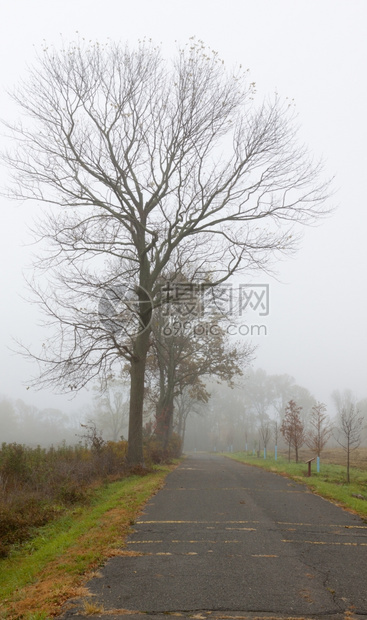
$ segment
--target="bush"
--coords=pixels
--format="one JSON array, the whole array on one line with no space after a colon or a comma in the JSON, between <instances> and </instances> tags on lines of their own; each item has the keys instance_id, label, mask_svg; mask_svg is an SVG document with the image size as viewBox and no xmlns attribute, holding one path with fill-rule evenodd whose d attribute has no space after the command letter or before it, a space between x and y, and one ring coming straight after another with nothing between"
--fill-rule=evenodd
<instances>
[{"instance_id":1,"label":"bush","mask_svg":"<svg viewBox=\"0 0 367 620\"><path fill-rule=\"evenodd\" d=\"M146 463L151 464L160 464L169 463L174 458L179 458L182 451L182 441L180 436L173 432L166 449L163 449L162 445L158 438L154 435L151 437L146 439L144 443L144 458Z\"/></svg>"},{"instance_id":2,"label":"bush","mask_svg":"<svg viewBox=\"0 0 367 620\"><path fill-rule=\"evenodd\" d=\"M94 484L113 477L121 477L127 474L126 460L127 442L104 442L97 450L93 444L90 448L81 445L52 447L47 450L39 447L32 448L18 444L2 444L0 452L0 558L7 555L12 544L23 542L32 535L33 528L43 525L68 506L88 501L88 490Z\"/></svg>"},{"instance_id":3,"label":"bush","mask_svg":"<svg viewBox=\"0 0 367 620\"><path fill-rule=\"evenodd\" d=\"M55 511L51 506L43 502L35 495L19 495L14 496L7 502L0 502L0 557L5 557L9 552L11 545L21 543L29 538L31 533L34 528L44 525L53 518Z\"/></svg>"},{"instance_id":4,"label":"bush","mask_svg":"<svg viewBox=\"0 0 367 620\"><path fill-rule=\"evenodd\" d=\"M0 455L0 465L1 479L5 487L21 485L27 482L29 478L30 470L27 457L27 450L24 446L15 443L9 444L3 443Z\"/></svg>"}]
</instances>

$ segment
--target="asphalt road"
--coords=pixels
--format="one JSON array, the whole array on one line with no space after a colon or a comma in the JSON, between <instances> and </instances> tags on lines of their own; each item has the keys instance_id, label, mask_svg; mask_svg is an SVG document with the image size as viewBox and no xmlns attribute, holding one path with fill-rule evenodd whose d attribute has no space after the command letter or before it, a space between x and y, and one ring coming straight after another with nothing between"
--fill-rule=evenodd
<instances>
[{"instance_id":1,"label":"asphalt road","mask_svg":"<svg viewBox=\"0 0 367 620\"><path fill-rule=\"evenodd\" d=\"M188 457L167 479L165 487L148 503L120 555L111 559L87 585L92 597L85 600L102 610L94 616L108 620L131 616L132 620L147 619L151 614L157 620L167 617L167 613L200 620L223 618L282 618L367 619L367 523L337 506L311 493L305 487L286 478L215 455L196 454ZM82 600L72 601L64 619L84 618Z\"/></svg>"}]
</instances>

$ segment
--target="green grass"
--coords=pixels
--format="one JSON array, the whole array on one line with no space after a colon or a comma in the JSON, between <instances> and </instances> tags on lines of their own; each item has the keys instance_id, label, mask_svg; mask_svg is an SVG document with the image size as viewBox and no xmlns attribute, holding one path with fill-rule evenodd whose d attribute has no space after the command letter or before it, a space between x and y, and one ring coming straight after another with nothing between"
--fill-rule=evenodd
<instances>
[{"instance_id":1,"label":"green grass","mask_svg":"<svg viewBox=\"0 0 367 620\"><path fill-rule=\"evenodd\" d=\"M337 503L343 507L356 513L367 520L367 471L355 468L351 468L350 472L351 480L349 484L346 481L346 467L340 465L326 464L321 463L319 473L316 472L316 463L312 462L311 476L307 478L307 465L303 462L296 463L290 462L280 455L276 461L272 455L268 455L267 459L250 455L244 452L239 452L235 453L226 453L226 456L240 462L259 467L272 472L287 476L297 481L306 485L314 492L321 496ZM356 498L352 495L360 495L365 496L366 500Z\"/></svg>"},{"instance_id":2,"label":"green grass","mask_svg":"<svg viewBox=\"0 0 367 620\"><path fill-rule=\"evenodd\" d=\"M92 500L89 505L73 509L56 520L37 530L36 534L29 542L13 549L10 556L0 561L0 618L26 618L30 620L38 618L46 618L54 613L66 597L73 595L73 589L82 583L81 576L99 566L115 549L123 547L125 538L137 514L149 497L161 487L166 476L173 467L156 467L154 472L144 476L134 476L104 485L94 491Z\"/></svg>"}]
</instances>

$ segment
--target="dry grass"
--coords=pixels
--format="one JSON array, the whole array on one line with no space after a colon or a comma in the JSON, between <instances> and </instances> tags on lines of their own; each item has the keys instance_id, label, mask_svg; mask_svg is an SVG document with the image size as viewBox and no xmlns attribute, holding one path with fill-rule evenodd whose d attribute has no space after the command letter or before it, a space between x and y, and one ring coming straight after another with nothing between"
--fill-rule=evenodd
<instances>
[{"instance_id":1,"label":"dry grass","mask_svg":"<svg viewBox=\"0 0 367 620\"><path fill-rule=\"evenodd\" d=\"M161 488L165 477L173 466L162 468L158 472L126 482L129 487L128 492L121 490L121 497L114 495L114 507L110 507L111 499L106 502L107 509L97 518L89 529L74 540L63 551L47 562L45 566L37 572L36 578L21 587L17 588L13 594L0 603L0 617L5 617L9 620L27 619L30 613L44 613L49 617L58 615L63 604L69 599L82 598L90 596L84 585L105 561L109 557L120 554L120 550L135 518L149 497ZM12 557L2 561L16 571L16 561L22 563L22 556L12 563ZM79 520L90 518L90 510L86 507L84 513L78 516ZM97 507L101 512L101 503Z\"/></svg>"},{"instance_id":2,"label":"dry grass","mask_svg":"<svg viewBox=\"0 0 367 620\"><path fill-rule=\"evenodd\" d=\"M346 453L340 448L335 448L326 450L322 454L322 460L327 464L334 464L345 465L346 461ZM361 447L351 452L351 466L359 469L366 470L367 468L367 447Z\"/></svg>"},{"instance_id":3,"label":"dry grass","mask_svg":"<svg viewBox=\"0 0 367 620\"><path fill-rule=\"evenodd\" d=\"M339 446L337 447L329 448L325 448L321 456L321 462L325 464L346 465L346 452ZM367 470L367 447L361 447L351 452L351 466L363 470ZM305 461L316 456L309 449L301 449L299 455L299 461ZM288 458L288 451L278 451L284 458ZM292 453L292 461L294 457Z\"/></svg>"},{"instance_id":4,"label":"dry grass","mask_svg":"<svg viewBox=\"0 0 367 620\"><path fill-rule=\"evenodd\" d=\"M17 444L2 444L0 448L0 557L6 557L12 550L13 546L23 543L32 537L36 528L40 527L56 518L69 507L88 503L94 486L100 484L104 480L120 479L129 473L125 463L126 442L113 443L109 442L99 452L80 446L51 448L47 450L40 448L32 448Z\"/></svg>"}]
</instances>

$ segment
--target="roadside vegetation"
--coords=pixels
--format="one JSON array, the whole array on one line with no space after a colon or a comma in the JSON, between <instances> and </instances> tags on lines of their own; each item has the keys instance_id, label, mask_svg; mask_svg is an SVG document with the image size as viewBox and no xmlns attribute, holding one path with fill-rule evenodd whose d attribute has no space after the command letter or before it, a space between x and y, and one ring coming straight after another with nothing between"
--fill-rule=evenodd
<instances>
[{"instance_id":1,"label":"roadside vegetation","mask_svg":"<svg viewBox=\"0 0 367 620\"><path fill-rule=\"evenodd\" d=\"M60 516L71 507L88 505L96 488L101 485L135 473L146 473L141 467L129 468L126 463L127 441L105 442L93 422L83 425L84 443L72 446L63 445L46 449L39 446L34 448L15 443L9 444L3 443L0 450L0 558L7 557L13 546L20 544L33 537L35 528L42 526ZM180 454L180 441L175 435L164 452L154 437L147 438L144 449L146 467L167 462Z\"/></svg>"},{"instance_id":2,"label":"roadside vegetation","mask_svg":"<svg viewBox=\"0 0 367 620\"><path fill-rule=\"evenodd\" d=\"M263 468L263 469L286 476L306 485L314 492L338 504L342 507L359 515L367 521L367 450L363 449L358 450L354 460L355 466L350 468L350 483L347 482L347 469L345 465L341 465L343 454L341 450L327 450L323 456L319 474L316 469L316 462L311 463L311 477L307 476L308 467L306 461L314 456L305 452L300 454L299 462L289 462L286 454L279 455L276 461L273 453L268 453L266 459L249 452L226 453L227 456L241 462Z\"/></svg>"},{"instance_id":3,"label":"roadside vegetation","mask_svg":"<svg viewBox=\"0 0 367 620\"><path fill-rule=\"evenodd\" d=\"M39 619L56 615L66 599L80 594L80 587L86 575L97 568L107 557L121 553L125 538L138 513L148 498L162 486L165 477L172 468L172 458L178 454L179 442L173 442L167 451L162 452L154 440L146 441L145 448L146 467L128 468L126 464L127 442L104 442L92 424L86 430L88 436L85 445L69 446L64 445L51 449L32 448L17 444L3 444L0 451L0 618L14 619L18 618Z\"/></svg>"}]
</instances>

